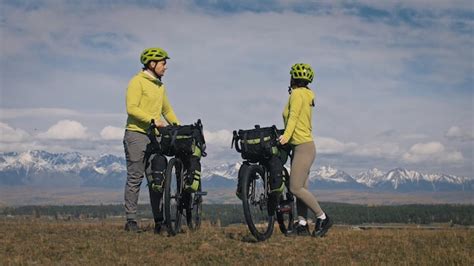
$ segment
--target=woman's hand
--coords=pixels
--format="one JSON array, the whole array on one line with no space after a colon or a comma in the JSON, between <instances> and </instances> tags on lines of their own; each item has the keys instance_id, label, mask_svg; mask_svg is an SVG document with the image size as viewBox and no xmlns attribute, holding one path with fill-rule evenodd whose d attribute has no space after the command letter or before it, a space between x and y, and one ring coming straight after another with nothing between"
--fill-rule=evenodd
<instances>
[{"instance_id":1,"label":"woman's hand","mask_svg":"<svg viewBox=\"0 0 474 266\"><path fill-rule=\"evenodd\" d=\"M167 125L161 120L160 120L156 123L156 127L164 127Z\"/></svg>"},{"instance_id":2,"label":"woman's hand","mask_svg":"<svg viewBox=\"0 0 474 266\"><path fill-rule=\"evenodd\" d=\"M278 142L279 140L280 144L285 145L287 142L288 144L288 141L284 135L281 135L278 139Z\"/></svg>"}]
</instances>

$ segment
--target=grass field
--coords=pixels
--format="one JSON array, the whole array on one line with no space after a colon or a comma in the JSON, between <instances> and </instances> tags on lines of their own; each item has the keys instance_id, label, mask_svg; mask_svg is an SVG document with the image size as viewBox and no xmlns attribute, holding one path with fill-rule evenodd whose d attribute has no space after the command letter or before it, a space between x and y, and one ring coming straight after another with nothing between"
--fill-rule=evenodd
<instances>
[{"instance_id":1,"label":"grass field","mask_svg":"<svg viewBox=\"0 0 474 266\"><path fill-rule=\"evenodd\" d=\"M143 233L131 233L123 231L123 222L111 219L90 221L62 221L28 218L1 218L0 223L0 265L21 264L62 264L144 265L172 265L193 264L216 265L253 265L257 264L270 265L292 264L315 265L445 265L474 265L474 230L446 228L441 230L401 229L354 230L348 227L334 227L326 238L298 237L289 238L276 231L268 241L256 242L244 225L217 227L206 224L197 232L185 232L174 237L153 234L152 224L146 221L140 222Z\"/></svg>"}]
</instances>

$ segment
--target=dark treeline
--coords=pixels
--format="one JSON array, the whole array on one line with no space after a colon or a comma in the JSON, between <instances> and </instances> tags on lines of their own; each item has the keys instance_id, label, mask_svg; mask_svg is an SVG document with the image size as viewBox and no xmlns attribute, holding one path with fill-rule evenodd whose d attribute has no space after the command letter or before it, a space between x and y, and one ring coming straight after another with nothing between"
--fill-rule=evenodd
<instances>
[{"instance_id":1,"label":"dark treeline","mask_svg":"<svg viewBox=\"0 0 474 266\"><path fill-rule=\"evenodd\" d=\"M449 223L461 225L474 225L474 205L408 205L386 206L373 206L350 204L322 202L320 206L334 219L336 223L343 224L388 223L406 223L419 224L442 223ZM123 205L65 205L63 206L34 206L8 207L0 210L0 214L5 215L26 215L36 217L48 216L60 219L85 218L95 218L102 219L114 216L124 216ZM223 226L231 224L244 223L243 211L241 205L218 204L203 205L203 219L211 221L211 223L219 223ZM144 204L139 206L139 217L146 218L152 218L151 211L149 205Z\"/></svg>"}]
</instances>

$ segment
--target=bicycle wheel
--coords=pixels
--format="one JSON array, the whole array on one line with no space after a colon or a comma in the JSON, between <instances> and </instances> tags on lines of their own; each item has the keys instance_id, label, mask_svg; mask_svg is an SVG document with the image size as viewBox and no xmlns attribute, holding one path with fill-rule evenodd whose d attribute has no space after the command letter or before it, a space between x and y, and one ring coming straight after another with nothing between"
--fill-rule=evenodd
<instances>
[{"instance_id":1,"label":"bicycle wheel","mask_svg":"<svg viewBox=\"0 0 474 266\"><path fill-rule=\"evenodd\" d=\"M293 230L294 216L294 211L295 207L294 198L293 194L289 190L289 176L288 172L285 167L284 172L285 188L279 198L276 214L277 221L279 225L280 231L284 234L288 233L289 231Z\"/></svg>"},{"instance_id":2,"label":"bicycle wheel","mask_svg":"<svg viewBox=\"0 0 474 266\"><path fill-rule=\"evenodd\" d=\"M260 241L268 239L272 234L274 226L274 215L269 215L268 208L268 183L265 179L264 170L261 166L251 165L242 177L242 200L245 219L249 229L254 236Z\"/></svg>"},{"instance_id":3,"label":"bicycle wheel","mask_svg":"<svg viewBox=\"0 0 474 266\"><path fill-rule=\"evenodd\" d=\"M190 193L190 201L186 210L186 214L187 224L190 229L194 231L199 229L201 224L202 210L202 196L199 194L200 190L199 188L198 193Z\"/></svg>"},{"instance_id":4,"label":"bicycle wheel","mask_svg":"<svg viewBox=\"0 0 474 266\"><path fill-rule=\"evenodd\" d=\"M180 224L181 218L183 211L182 204L183 182L183 166L181 160L176 158L172 158L169 162L166 172L164 200L165 222L166 220L167 230L169 235L176 235L180 230Z\"/></svg>"}]
</instances>

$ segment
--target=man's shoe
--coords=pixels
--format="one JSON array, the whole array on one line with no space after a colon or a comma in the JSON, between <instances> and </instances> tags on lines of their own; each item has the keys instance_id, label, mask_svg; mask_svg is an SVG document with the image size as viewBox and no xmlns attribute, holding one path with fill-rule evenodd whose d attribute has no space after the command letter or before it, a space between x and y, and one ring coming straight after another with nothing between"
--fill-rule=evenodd
<instances>
[{"instance_id":1,"label":"man's shoe","mask_svg":"<svg viewBox=\"0 0 474 266\"><path fill-rule=\"evenodd\" d=\"M165 221L161 221L159 222L155 222L154 230L154 234L160 234L167 231L167 226Z\"/></svg>"},{"instance_id":2,"label":"man's shoe","mask_svg":"<svg viewBox=\"0 0 474 266\"><path fill-rule=\"evenodd\" d=\"M139 230L137 222L133 220L129 220L131 221L127 221L127 223L125 225L125 231L136 232L140 231Z\"/></svg>"},{"instance_id":3,"label":"man's shoe","mask_svg":"<svg viewBox=\"0 0 474 266\"><path fill-rule=\"evenodd\" d=\"M333 224L333 222L327 214L326 215L326 219L323 220L318 218L316 221L315 229L313 233L313 236L316 237L324 237L330 228Z\"/></svg>"},{"instance_id":4,"label":"man's shoe","mask_svg":"<svg viewBox=\"0 0 474 266\"><path fill-rule=\"evenodd\" d=\"M302 225L298 222L295 222L293 226L293 230L289 231L284 235L289 236L309 236L310 234L309 228L308 224L304 225Z\"/></svg>"},{"instance_id":5,"label":"man's shoe","mask_svg":"<svg viewBox=\"0 0 474 266\"><path fill-rule=\"evenodd\" d=\"M162 228L162 224L160 223L155 223L154 232L156 234L160 234Z\"/></svg>"}]
</instances>

